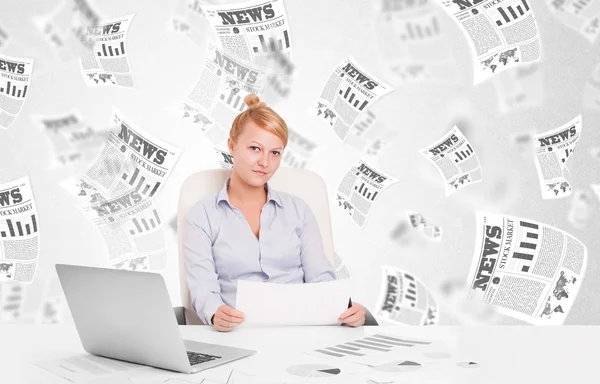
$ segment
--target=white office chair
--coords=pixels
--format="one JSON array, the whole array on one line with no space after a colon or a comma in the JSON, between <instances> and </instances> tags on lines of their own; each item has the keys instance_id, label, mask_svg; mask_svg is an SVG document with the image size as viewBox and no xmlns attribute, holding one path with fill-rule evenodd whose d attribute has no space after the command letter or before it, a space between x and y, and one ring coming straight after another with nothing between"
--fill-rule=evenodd
<instances>
[{"instance_id":1,"label":"white office chair","mask_svg":"<svg viewBox=\"0 0 600 384\"><path fill-rule=\"evenodd\" d=\"M203 324L193 307L187 281L183 255L182 236L183 220L190 209L200 200L219 191L231 174L231 169L212 169L194 173L185 180L181 188L178 207L177 226L179 267L181 298L183 307L175 308L178 323L192 325ZM317 174L307 170L296 168L279 168L273 177L269 180L269 184L273 189L289 193L301 198L308 204L315 216L320 229L325 253L335 268L332 230L328 196L324 180ZM369 321L377 323L369 312Z\"/></svg>"}]
</instances>

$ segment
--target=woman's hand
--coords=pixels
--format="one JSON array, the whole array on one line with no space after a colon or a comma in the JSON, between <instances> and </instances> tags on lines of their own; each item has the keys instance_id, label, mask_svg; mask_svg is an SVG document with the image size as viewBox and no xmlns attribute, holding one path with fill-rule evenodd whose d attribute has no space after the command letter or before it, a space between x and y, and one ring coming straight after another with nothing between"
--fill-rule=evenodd
<instances>
[{"instance_id":1,"label":"woman's hand","mask_svg":"<svg viewBox=\"0 0 600 384\"><path fill-rule=\"evenodd\" d=\"M358 327L364 325L365 321L365 309L361 304L354 302L350 308L349 308L341 314L338 320L347 325L353 327Z\"/></svg>"},{"instance_id":2,"label":"woman's hand","mask_svg":"<svg viewBox=\"0 0 600 384\"><path fill-rule=\"evenodd\" d=\"M242 312L224 304L219 306L213 317L213 324L215 329L221 332L228 332L240 324L245 320L245 316Z\"/></svg>"}]
</instances>

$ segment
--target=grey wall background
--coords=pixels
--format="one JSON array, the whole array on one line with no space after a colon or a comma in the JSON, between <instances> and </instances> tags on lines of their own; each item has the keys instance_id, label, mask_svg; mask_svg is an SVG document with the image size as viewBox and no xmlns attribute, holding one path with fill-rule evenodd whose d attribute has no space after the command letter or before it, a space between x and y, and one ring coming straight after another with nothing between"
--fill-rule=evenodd
<instances>
[{"instance_id":1,"label":"grey wall background","mask_svg":"<svg viewBox=\"0 0 600 384\"><path fill-rule=\"evenodd\" d=\"M398 132L400 137L385 148L374 165L401 181L381 194L364 228L360 229L332 203L334 244L355 277L354 298L373 310L381 286L380 264L398 265L420 278L439 300L442 324L462 323L461 316L446 301L439 287L449 279L466 280L473 253L476 209L515 215L540 221L570 232L587 246L589 254L587 274L566 324L600 324L599 241L599 201L594 199L589 226L579 231L566 220L572 198L543 202L532 155L520 154L510 143L510 134L527 131L545 131L562 125L578 114L583 114L583 137L569 162L570 180L575 189L583 189L590 193L589 183L600 182L600 163L587 152L599 143L599 112L582 106L582 90L598 61L600 49L554 19L542 0L532 3L542 40L543 105L500 114L496 89L491 80L473 87L469 43L451 19L444 14L441 25L456 75L455 81L446 85L418 84L399 85L392 80L381 57L375 25L378 4L374 1L341 1L287 0L285 4L291 29L294 62L297 70L292 94L274 105L290 126L318 142L321 150L306 166L324 177L332 202L336 188L349 167L358 159L361 153L338 140L328 126L306 113L335 65L351 54L361 66L394 86L396 90L373 105L372 109L389 128ZM102 265L107 261L105 246L98 230L81 215L75 200L56 183L84 169L47 169L53 151L47 138L33 124L31 116L57 115L75 107L87 122L99 129L108 126L113 106L147 132L185 150L157 199L165 222L175 216L180 185L191 172L218 167L213 147L199 130L190 128L165 108L180 101L196 82L203 65L206 43L215 38L207 28L203 47L183 35L165 31L176 2L97 0L92 6L108 18L135 13L128 36L127 47L137 89L86 87L77 59L64 62L44 40L31 18L48 13L60 3L56 1L0 1L0 26L9 33L13 41L0 52L6 55L35 58L34 74L27 100L16 122L6 131L0 130L0 183L28 174L30 178L38 210L41 239L41 251L36 280L55 277L54 263ZM456 123L477 149L483 167L484 181L446 197L438 173L417 151L449 130ZM390 239L390 232L406 210L421 212L429 220L445 229L441 243L417 242L403 247ZM163 273L174 305L180 304L175 233L166 230L170 259ZM520 324L510 317L496 316L492 321L503 324ZM65 308L64 321L71 321Z\"/></svg>"}]
</instances>

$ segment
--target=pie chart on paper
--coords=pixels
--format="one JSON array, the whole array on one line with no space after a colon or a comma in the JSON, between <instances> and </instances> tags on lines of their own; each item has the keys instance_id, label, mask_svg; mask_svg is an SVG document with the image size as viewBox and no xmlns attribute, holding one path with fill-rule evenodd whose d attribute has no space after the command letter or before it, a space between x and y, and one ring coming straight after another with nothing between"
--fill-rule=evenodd
<instances>
[{"instance_id":1,"label":"pie chart on paper","mask_svg":"<svg viewBox=\"0 0 600 384\"><path fill-rule=\"evenodd\" d=\"M374 370L384 372L408 372L416 370L421 368L421 364L413 361L405 360L403 361L398 361L391 363L373 367Z\"/></svg>"},{"instance_id":2,"label":"pie chart on paper","mask_svg":"<svg viewBox=\"0 0 600 384\"><path fill-rule=\"evenodd\" d=\"M322 378L335 376L341 373L341 369L331 366L327 365L313 364L308 364L304 365L297 365L291 366L287 368L287 373L297 376L313 378Z\"/></svg>"}]
</instances>

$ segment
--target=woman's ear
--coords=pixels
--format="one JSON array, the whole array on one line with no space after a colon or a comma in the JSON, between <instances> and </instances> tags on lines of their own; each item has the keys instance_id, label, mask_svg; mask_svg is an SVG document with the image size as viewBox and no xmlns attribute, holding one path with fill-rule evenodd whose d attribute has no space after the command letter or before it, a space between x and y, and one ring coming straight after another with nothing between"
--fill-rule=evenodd
<instances>
[{"instance_id":1,"label":"woman's ear","mask_svg":"<svg viewBox=\"0 0 600 384\"><path fill-rule=\"evenodd\" d=\"M228 144L228 149L231 155L233 155L234 144L232 139L230 138L232 137L229 137L227 142Z\"/></svg>"}]
</instances>

